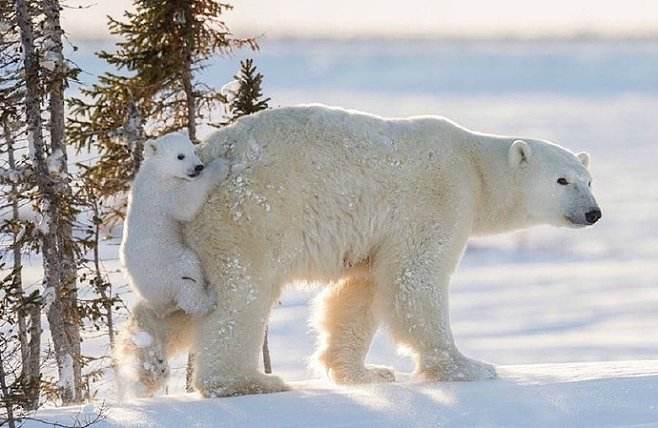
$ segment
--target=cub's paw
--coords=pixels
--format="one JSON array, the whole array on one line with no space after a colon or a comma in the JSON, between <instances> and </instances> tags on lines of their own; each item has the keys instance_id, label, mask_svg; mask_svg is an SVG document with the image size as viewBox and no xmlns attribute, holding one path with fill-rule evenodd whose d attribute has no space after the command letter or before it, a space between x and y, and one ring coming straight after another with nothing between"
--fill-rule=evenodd
<instances>
[{"instance_id":1,"label":"cub's paw","mask_svg":"<svg viewBox=\"0 0 658 428\"><path fill-rule=\"evenodd\" d=\"M184 281L181 289L179 292L176 303L178 307L188 314L194 316L202 316L214 310L216 306L216 299L213 291L208 292L203 288L203 284L197 285L192 285L185 281Z\"/></svg>"},{"instance_id":2,"label":"cub's paw","mask_svg":"<svg viewBox=\"0 0 658 428\"><path fill-rule=\"evenodd\" d=\"M210 174L215 180L222 181L227 178L230 171L229 165L227 161L223 159L219 158L209 163L205 171Z\"/></svg>"},{"instance_id":3,"label":"cub's paw","mask_svg":"<svg viewBox=\"0 0 658 428\"><path fill-rule=\"evenodd\" d=\"M169 367L166 356L159 341L146 332L138 329L134 334L121 336L115 357L118 361L119 377L120 386L128 393L137 397L150 397L159 391L166 382L169 376Z\"/></svg>"},{"instance_id":4,"label":"cub's paw","mask_svg":"<svg viewBox=\"0 0 658 428\"><path fill-rule=\"evenodd\" d=\"M138 374L137 378L138 384L144 385L143 396L153 396L165 383L169 376L169 367L165 356L159 353L149 350L143 357L143 361L141 367L138 368Z\"/></svg>"},{"instance_id":5,"label":"cub's paw","mask_svg":"<svg viewBox=\"0 0 658 428\"><path fill-rule=\"evenodd\" d=\"M205 397L210 398L245 395L274 393L287 391L291 389L282 379L276 376L256 373L255 374L236 377L220 381L216 380L202 380L196 382L196 389Z\"/></svg>"}]
</instances>

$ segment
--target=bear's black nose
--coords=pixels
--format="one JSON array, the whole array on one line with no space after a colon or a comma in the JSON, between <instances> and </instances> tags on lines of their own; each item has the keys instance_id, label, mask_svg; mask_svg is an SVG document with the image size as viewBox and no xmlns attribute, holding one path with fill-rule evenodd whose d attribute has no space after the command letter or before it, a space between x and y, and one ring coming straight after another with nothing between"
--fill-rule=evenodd
<instances>
[{"instance_id":1,"label":"bear's black nose","mask_svg":"<svg viewBox=\"0 0 658 428\"><path fill-rule=\"evenodd\" d=\"M601 210L599 209L593 209L588 212L587 212L585 216L587 221L590 225L595 223L601 218L602 214Z\"/></svg>"},{"instance_id":2,"label":"bear's black nose","mask_svg":"<svg viewBox=\"0 0 658 428\"><path fill-rule=\"evenodd\" d=\"M195 172L200 172L204 169L204 165L200 164L195 166Z\"/></svg>"}]
</instances>

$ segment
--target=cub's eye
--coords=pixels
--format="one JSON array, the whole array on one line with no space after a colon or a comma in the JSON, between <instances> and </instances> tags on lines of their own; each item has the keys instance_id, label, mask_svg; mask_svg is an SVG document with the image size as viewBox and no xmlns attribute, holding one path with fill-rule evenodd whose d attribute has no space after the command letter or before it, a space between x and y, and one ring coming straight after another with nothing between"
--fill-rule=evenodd
<instances>
[{"instance_id":1,"label":"cub's eye","mask_svg":"<svg viewBox=\"0 0 658 428\"><path fill-rule=\"evenodd\" d=\"M185 155L184 154L180 154L176 157L180 160L181 160L185 159Z\"/></svg>"},{"instance_id":2,"label":"cub's eye","mask_svg":"<svg viewBox=\"0 0 658 428\"><path fill-rule=\"evenodd\" d=\"M590 180L588 183L588 187L591 187L592 183Z\"/></svg>"},{"instance_id":3,"label":"cub's eye","mask_svg":"<svg viewBox=\"0 0 658 428\"><path fill-rule=\"evenodd\" d=\"M568 184L568 180L567 182L566 178L559 178L557 181L558 184L562 185L566 185Z\"/></svg>"}]
</instances>

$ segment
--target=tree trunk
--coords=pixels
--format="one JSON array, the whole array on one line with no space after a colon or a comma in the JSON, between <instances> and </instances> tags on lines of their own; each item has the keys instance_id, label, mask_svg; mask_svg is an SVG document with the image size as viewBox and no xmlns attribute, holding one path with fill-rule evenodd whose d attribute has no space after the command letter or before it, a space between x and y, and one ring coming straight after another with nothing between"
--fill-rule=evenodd
<instances>
[{"instance_id":1,"label":"tree trunk","mask_svg":"<svg viewBox=\"0 0 658 428\"><path fill-rule=\"evenodd\" d=\"M268 343L268 329L270 328L266 327L263 343L262 350L264 367L264 371L267 375L272 373L271 359Z\"/></svg>"},{"instance_id":2,"label":"tree trunk","mask_svg":"<svg viewBox=\"0 0 658 428\"><path fill-rule=\"evenodd\" d=\"M183 74L182 78L184 89L186 97L187 111L187 124L188 134L190 139L194 144L199 143L196 136L195 113L196 108L195 105L196 103L193 92L192 74L189 70Z\"/></svg>"},{"instance_id":3,"label":"tree trunk","mask_svg":"<svg viewBox=\"0 0 658 428\"><path fill-rule=\"evenodd\" d=\"M191 352L189 352L186 367L186 392L190 393L194 391L193 380L193 366L194 354Z\"/></svg>"},{"instance_id":4,"label":"tree trunk","mask_svg":"<svg viewBox=\"0 0 658 428\"><path fill-rule=\"evenodd\" d=\"M131 100L128 107L128 118L123 130L128 147L132 154L133 168L132 176L134 177L137 173L143 160L144 140L143 121L138 108L134 100Z\"/></svg>"},{"instance_id":5,"label":"tree trunk","mask_svg":"<svg viewBox=\"0 0 658 428\"><path fill-rule=\"evenodd\" d=\"M186 28L186 36L184 41L184 53L185 67L181 76L184 92L186 97L187 113L187 126L189 138L194 144L198 143L196 132L196 101L193 89L192 60L192 55L194 48L194 30L193 25L194 19L193 12L191 8L190 2L183 2L184 7L183 12L184 21Z\"/></svg>"},{"instance_id":6,"label":"tree trunk","mask_svg":"<svg viewBox=\"0 0 658 428\"><path fill-rule=\"evenodd\" d=\"M45 29L45 36L51 47L49 52L55 64L48 86L49 98L51 154L60 154L58 169L58 178L56 182L58 219L56 223L57 231L57 244L61 258L60 289L61 312L52 315L63 320L65 342L57 344L53 337L61 380L64 385L69 381L73 382L71 403L82 400L81 381L80 318L77 306L77 270L72 226L71 221L73 214L65 211L72 206L72 190L69 183L70 177L68 171L64 123L64 87L66 74L62 46L62 31L60 23L60 5L58 0L43 0L44 10L46 16ZM72 375L72 380L61 379L62 375ZM56 309L58 305L51 305L50 310ZM73 373L66 372L71 368Z\"/></svg>"},{"instance_id":7,"label":"tree trunk","mask_svg":"<svg viewBox=\"0 0 658 428\"><path fill-rule=\"evenodd\" d=\"M41 318L41 299L37 292L35 297L30 303L28 311L30 323L29 334L29 359L27 365L30 376L26 400L26 408L29 410L36 410L39 406L40 391L41 371L41 337L42 333Z\"/></svg>"},{"instance_id":8,"label":"tree trunk","mask_svg":"<svg viewBox=\"0 0 658 428\"><path fill-rule=\"evenodd\" d=\"M62 152L53 154L59 157L59 173L51 174L46 157L47 152L42 130L39 62L34 46L34 33L26 0L16 0L17 21L21 32L21 43L23 48L26 91L26 110L31 157L35 167L38 190L43 199L45 230L42 236L42 248L44 268L44 294L46 299L47 313L57 362L63 402L67 404L81 401L80 381L81 377L80 356L79 317L77 310L77 300L75 263L72 257L73 253L72 230L64 210L69 208L66 192L70 192L66 167L65 148L63 136L63 83L49 87L52 91L51 102L51 131L53 148ZM51 40L51 49L61 52L61 30L59 26L59 3L55 0L44 0L47 23L46 28L50 31L49 38L58 40ZM53 80L61 79L60 73ZM57 63L56 68L63 66Z\"/></svg>"},{"instance_id":9,"label":"tree trunk","mask_svg":"<svg viewBox=\"0 0 658 428\"><path fill-rule=\"evenodd\" d=\"M7 414L7 420L9 428L16 428L14 415L13 410L14 403L12 401L11 396L6 380L6 376L2 354L2 350L0 348L0 391L2 394L5 410ZM0 421L0 425L4 425L4 421Z\"/></svg>"},{"instance_id":10,"label":"tree trunk","mask_svg":"<svg viewBox=\"0 0 658 428\"><path fill-rule=\"evenodd\" d=\"M12 287L21 297L21 301L23 297L22 276L22 258L21 247L18 241L18 232L14 230L12 242L13 265L12 280ZM17 313L17 319L21 356L21 361L24 366L28 359L28 353L27 324L23 305L20 301ZM4 138L7 146L8 164L10 171L16 171L16 164L14 150L14 139L8 121L7 115L2 116L2 125ZM10 189L10 202L12 210L12 220L16 222L20 220L19 212L18 193L18 186L12 179Z\"/></svg>"},{"instance_id":11,"label":"tree trunk","mask_svg":"<svg viewBox=\"0 0 658 428\"><path fill-rule=\"evenodd\" d=\"M17 316L21 356L21 376L25 401L25 407L29 410L36 410L38 406L40 393L40 375L41 321L40 300L37 295L26 300L22 282L22 249L16 232L13 237L12 247L13 255L13 269L12 288L18 292L20 296L19 306ZM7 116L4 116L2 122L3 132L7 146L8 160L10 170L16 170L17 166L15 159L14 146L14 139L9 125ZM12 181L11 192L12 220L19 221L18 185ZM29 317L29 329L27 317Z\"/></svg>"}]
</instances>

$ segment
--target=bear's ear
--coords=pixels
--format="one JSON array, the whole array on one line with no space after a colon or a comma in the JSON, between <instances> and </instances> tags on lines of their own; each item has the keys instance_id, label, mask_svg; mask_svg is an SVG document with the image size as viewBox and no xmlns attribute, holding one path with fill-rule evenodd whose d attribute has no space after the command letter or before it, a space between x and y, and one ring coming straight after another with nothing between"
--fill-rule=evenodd
<instances>
[{"instance_id":1,"label":"bear's ear","mask_svg":"<svg viewBox=\"0 0 658 428\"><path fill-rule=\"evenodd\" d=\"M581 152L576 155L580 162L584 165L586 169L590 169L589 168L591 162L591 158L588 152Z\"/></svg>"},{"instance_id":2,"label":"bear's ear","mask_svg":"<svg viewBox=\"0 0 658 428\"><path fill-rule=\"evenodd\" d=\"M531 149L527 142L520 140L515 140L511 145L508 154L508 159L510 167L517 167L523 163L528 161L532 153Z\"/></svg>"}]
</instances>

